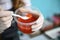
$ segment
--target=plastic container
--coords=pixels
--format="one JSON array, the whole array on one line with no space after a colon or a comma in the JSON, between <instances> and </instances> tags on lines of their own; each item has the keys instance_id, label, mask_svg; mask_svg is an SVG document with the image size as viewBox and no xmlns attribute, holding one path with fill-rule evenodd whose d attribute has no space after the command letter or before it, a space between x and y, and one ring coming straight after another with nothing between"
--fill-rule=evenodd
<instances>
[{"instance_id":1,"label":"plastic container","mask_svg":"<svg viewBox=\"0 0 60 40\"><path fill-rule=\"evenodd\" d=\"M17 23L18 29L24 33L27 33L27 34L33 33L33 32L38 31L39 29L41 29L42 26L43 25L43 21L44 21L43 15L41 13L37 8L35 8L34 7L32 8L32 7L22 7L23 9L27 9L21 12L21 8L17 9L15 13L20 15L20 16L26 15L27 12L29 14L28 16L32 18L30 18L26 20L23 20L23 19L17 17L14 17L15 20L16 20ZM30 15L30 14L32 14ZM31 16L32 16L32 17Z\"/></svg>"}]
</instances>

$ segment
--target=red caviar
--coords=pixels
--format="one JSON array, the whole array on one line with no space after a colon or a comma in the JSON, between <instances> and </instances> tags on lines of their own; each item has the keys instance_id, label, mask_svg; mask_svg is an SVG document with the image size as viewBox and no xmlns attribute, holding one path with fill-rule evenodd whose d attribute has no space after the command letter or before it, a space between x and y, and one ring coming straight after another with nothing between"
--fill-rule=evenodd
<instances>
[{"instance_id":1,"label":"red caviar","mask_svg":"<svg viewBox=\"0 0 60 40\"><path fill-rule=\"evenodd\" d=\"M29 23L33 22L37 20L39 16L31 13L29 13L25 16L29 17L29 19L25 20L21 18L18 18L18 21L21 22L25 23ZM26 34L32 33L32 30L31 25L25 26L27 25L22 24L21 26L18 22L17 26L18 25L19 30L23 32L24 33L28 33Z\"/></svg>"}]
</instances>

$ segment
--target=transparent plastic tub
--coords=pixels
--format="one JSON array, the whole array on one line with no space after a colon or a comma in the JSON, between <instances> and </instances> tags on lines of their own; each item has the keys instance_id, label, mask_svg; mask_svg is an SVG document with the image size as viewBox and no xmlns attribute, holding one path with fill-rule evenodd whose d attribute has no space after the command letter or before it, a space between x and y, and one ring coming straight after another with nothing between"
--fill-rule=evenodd
<instances>
[{"instance_id":1,"label":"transparent plastic tub","mask_svg":"<svg viewBox=\"0 0 60 40\"><path fill-rule=\"evenodd\" d=\"M24 33L25 33L29 34L39 30L39 28L40 30L42 26L44 21L44 18L42 14L39 10L38 8L32 7L21 7L23 8L18 8L15 12L15 14L17 14L21 16L25 16L28 12L30 16L30 14L32 14L32 18L25 20L19 19L18 17L14 17L15 21L16 20L18 27L18 29ZM34 16L34 17L33 18L33 16ZM34 19L35 18L37 19Z\"/></svg>"}]
</instances>

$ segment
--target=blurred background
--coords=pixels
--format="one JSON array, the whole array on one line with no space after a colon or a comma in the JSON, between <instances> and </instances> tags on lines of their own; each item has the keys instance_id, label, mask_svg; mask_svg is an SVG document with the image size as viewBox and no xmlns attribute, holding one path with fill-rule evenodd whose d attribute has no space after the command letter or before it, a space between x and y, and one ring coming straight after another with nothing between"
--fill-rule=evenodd
<instances>
[{"instance_id":1,"label":"blurred background","mask_svg":"<svg viewBox=\"0 0 60 40\"><path fill-rule=\"evenodd\" d=\"M59 13L60 11L60 0L31 0L32 4L32 6L34 6L40 9L40 10L44 16L45 18L50 17L55 13Z\"/></svg>"}]
</instances>

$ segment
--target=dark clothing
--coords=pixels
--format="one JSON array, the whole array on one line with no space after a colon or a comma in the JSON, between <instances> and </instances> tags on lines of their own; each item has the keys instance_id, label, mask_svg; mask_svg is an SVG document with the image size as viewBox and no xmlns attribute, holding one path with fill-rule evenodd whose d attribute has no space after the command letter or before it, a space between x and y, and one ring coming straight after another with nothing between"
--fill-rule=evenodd
<instances>
[{"instance_id":1,"label":"dark clothing","mask_svg":"<svg viewBox=\"0 0 60 40\"><path fill-rule=\"evenodd\" d=\"M10 28L6 29L2 34L2 39L5 40L19 40L19 37L17 31L18 33L18 29L16 23L16 22L12 24Z\"/></svg>"}]
</instances>

